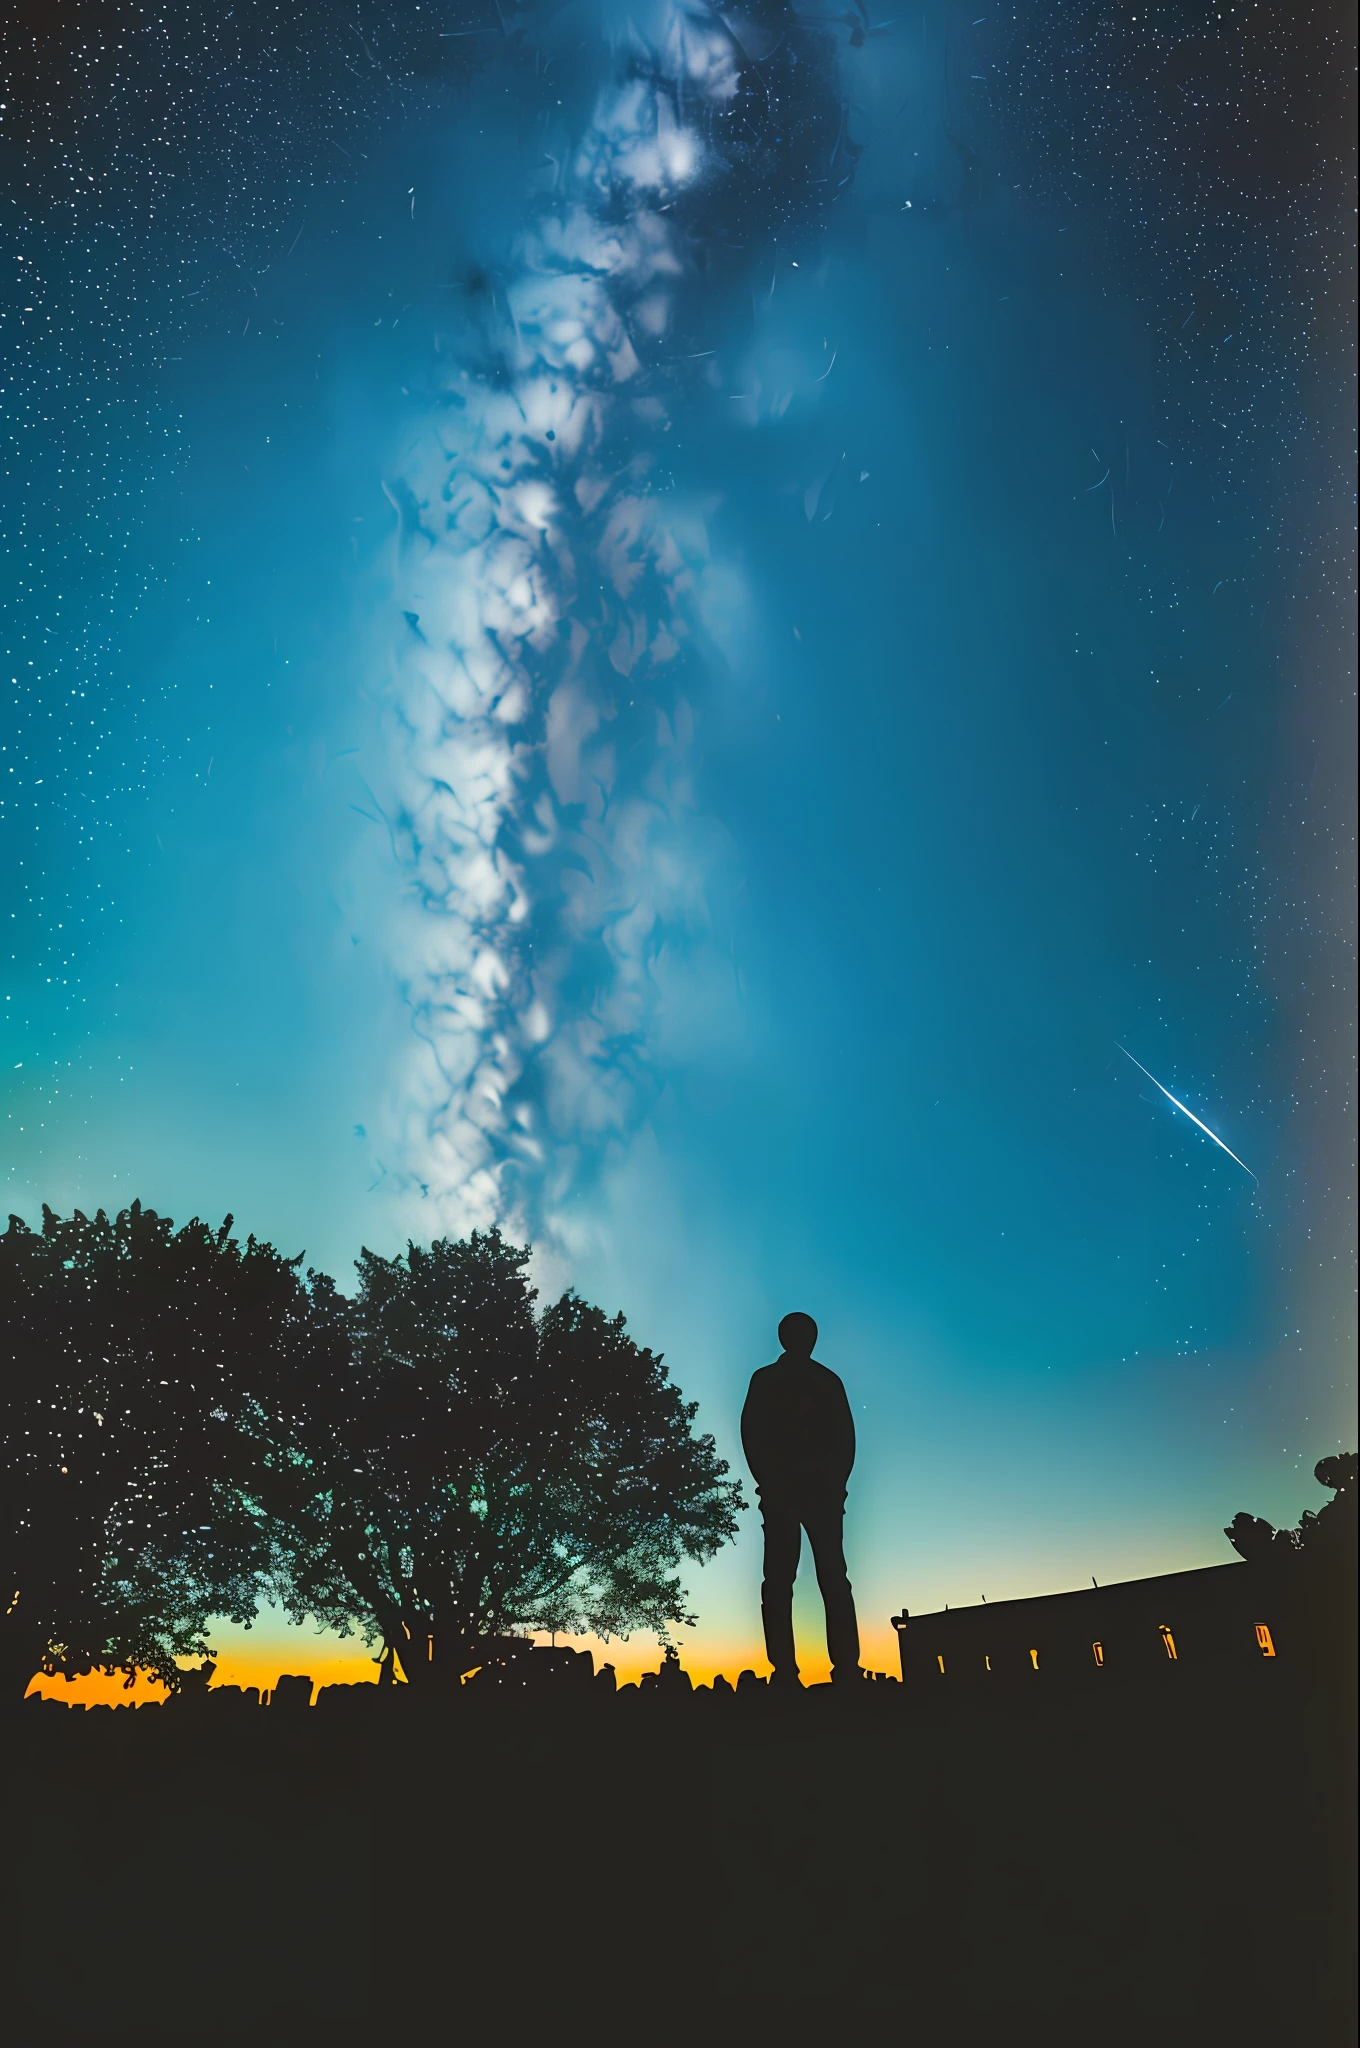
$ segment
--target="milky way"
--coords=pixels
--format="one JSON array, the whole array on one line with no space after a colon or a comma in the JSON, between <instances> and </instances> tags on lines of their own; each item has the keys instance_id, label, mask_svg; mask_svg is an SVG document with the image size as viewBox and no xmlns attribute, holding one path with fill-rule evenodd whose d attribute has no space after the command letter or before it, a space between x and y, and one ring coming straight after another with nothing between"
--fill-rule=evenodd
<instances>
[{"instance_id":1,"label":"milky way","mask_svg":"<svg viewBox=\"0 0 1360 2048\"><path fill-rule=\"evenodd\" d=\"M603 78L585 134L545 147L521 227L498 264L461 281L472 310L448 349L419 444L385 488L399 519L398 599L403 618L389 698L392 835L409 884L396 952L417 1043L393 1085L397 1172L451 1225L497 1221L562 1237L569 1202L651 1104L670 981L711 930L709 889L720 837L693 790L694 698L721 677L740 582L713 558L700 493L676 487L666 451L685 410L726 389L721 350L691 345L734 286L710 262L715 234L775 199L785 215L812 217L849 181L851 159L830 44L781 17L774 28L669 5L630 19L599 52ZM787 137L804 150L820 130L821 149L789 192Z\"/></svg>"}]
</instances>

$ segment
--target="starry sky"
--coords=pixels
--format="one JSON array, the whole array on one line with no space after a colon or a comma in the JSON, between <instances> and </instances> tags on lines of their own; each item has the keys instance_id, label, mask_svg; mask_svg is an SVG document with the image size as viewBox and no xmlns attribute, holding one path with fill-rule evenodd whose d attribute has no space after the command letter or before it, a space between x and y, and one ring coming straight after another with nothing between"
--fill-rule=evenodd
<instances>
[{"instance_id":1,"label":"starry sky","mask_svg":"<svg viewBox=\"0 0 1360 2048\"><path fill-rule=\"evenodd\" d=\"M1342 6L944 3L901 15L615 4L147 5L8 8L2 149L6 704L0 761L5 1176L10 1210L145 1203L250 1228L347 1281L355 1253L496 1221L534 1243L539 1280L624 1309L734 1460L744 1385L790 1307L814 1313L861 1426L848 1543L871 1663L891 1657L889 1614L1214 1562L1238 1508L1288 1521L1321 1502L1312 1463L1355 1438L1353 980L1352 41ZM750 1515L737 1545L697 1579L693 1669L758 1667L759 1531ZM265 1623L249 1655L320 1672L327 1654ZM800 1580L799 1637L817 1668L817 1615Z\"/></svg>"}]
</instances>

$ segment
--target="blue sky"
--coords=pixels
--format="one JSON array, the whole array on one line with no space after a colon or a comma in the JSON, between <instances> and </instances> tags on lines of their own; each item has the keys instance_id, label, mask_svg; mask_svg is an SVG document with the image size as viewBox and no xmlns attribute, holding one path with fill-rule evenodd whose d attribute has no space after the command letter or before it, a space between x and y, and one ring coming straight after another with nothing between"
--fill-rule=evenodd
<instances>
[{"instance_id":1,"label":"blue sky","mask_svg":"<svg viewBox=\"0 0 1360 2048\"><path fill-rule=\"evenodd\" d=\"M678 667L615 672L617 701L560 773L536 755L518 785L557 809L548 852L523 855L539 966L504 999L519 1046L498 1117L527 1102L542 1159L470 1206L452 1160L472 1157L453 1090L442 1151L411 1006L432 1000L466 881L434 905L414 893L433 839L388 833L435 745L411 741L411 609L454 616L463 585L401 552L392 490L428 468L451 390L514 300L525 225L542 216L537 70L508 59L367 141L365 159L272 222L250 281L217 279L118 447L145 596L124 577L89 674L96 577L70 556L63 612L19 582L52 661L8 739L20 776L6 1049L9 1206L147 1202L174 1215L224 1213L343 1277L355 1253L499 1213L536 1230L545 1285L575 1283L662 1351L733 1459L743 1387L789 1307L813 1312L862 1430L851 1517L852 1571L876 1641L890 1612L1214 1561L1237 1508L1289 1519L1320 1500L1310 1467L1355 1432L1342 934L1344 646L1295 529L1333 532L1325 360L1279 369L1289 336L1259 315L1245 365L1223 365L1228 314L1188 369L1170 347L1188 255L1171 206L1158 266L1107 217L1112 172L1092 146L1073 201L1028 158L1003 89L969 110L972 168L938 40L962 29L932 13L922 30L827 57L865 149L833 208L764 216L677 301L695 357L627 440L649 505L689 565L664 599L685 643ZM738 1547L697 1584L703 1650L755 1644L758 1546L752 1517ZM598 27L573 46L559 21L534 31L563 54L563 131L621 134ZM1156 1093L1122 1045L1222 1136L1255 1180ZM1217 257L1240 301L1262 284L1247 242ZM978 61L1000 77L1020 46L1000 42ZM563 517L579 583L587 545Z\"/></svg>"}]
</instances>

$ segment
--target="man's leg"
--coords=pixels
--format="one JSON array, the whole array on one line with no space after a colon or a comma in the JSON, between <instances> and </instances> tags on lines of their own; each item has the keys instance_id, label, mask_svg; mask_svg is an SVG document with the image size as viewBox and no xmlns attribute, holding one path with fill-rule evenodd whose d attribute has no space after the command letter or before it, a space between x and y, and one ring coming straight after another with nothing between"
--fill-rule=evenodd
<instances>
[{"instance_id":1,"label":"man's leg","mask_svg":"<svg viewBox=\"0 0 1360 2048\"><path fill-rule=\"evenodd\" d=\"M801 1530L797 1510L786 1503L762 1498L761 1509L764 1532L764 1572L761 1600L766 1656L780 1678L796 1678L797 1670L792 1617L793 1588L801 1547Z\"/></svg>"},{"instance_id":2,"label":"man's leg","mask_svg":"<svg viewBox=\"0 0 1360 2048\"><path fill-rule=\"evenodd\" d=\"M842 1497L809 1505L802 1519L813 1551L818 1582L825 1608L827 1643L835 1677L851 1677L859 1670L859 1643L856 1613L843 1550L844 1501Z\"/></svg>"}]
</instances>

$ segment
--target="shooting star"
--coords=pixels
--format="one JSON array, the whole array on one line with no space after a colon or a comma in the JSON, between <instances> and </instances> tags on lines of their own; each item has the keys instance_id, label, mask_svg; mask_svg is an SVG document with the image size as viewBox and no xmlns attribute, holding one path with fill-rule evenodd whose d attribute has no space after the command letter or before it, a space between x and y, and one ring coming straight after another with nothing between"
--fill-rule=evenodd
<instances>
[{"instance_id":1,"label":"shooting star","mask_svg":"<svg viewBox=\"0 0 1360 2048\"><path fill-rule=\"evenodd\" d=\"M1145 1075L1174 1106L1183 1113L1259 1185L1259 1177L1192 1111L1169 1091L1123 1046L1119 1044L1118 1048Z\"/></svg>"}]
</instances>

